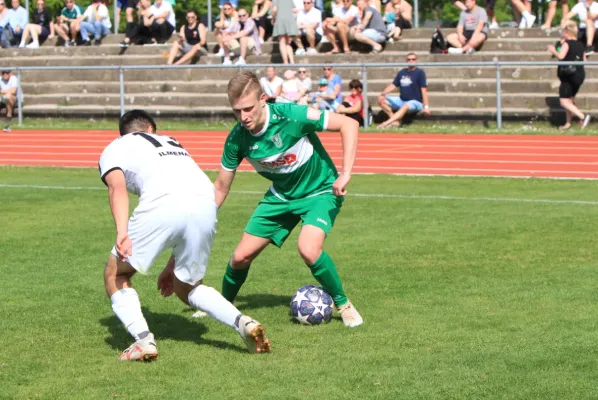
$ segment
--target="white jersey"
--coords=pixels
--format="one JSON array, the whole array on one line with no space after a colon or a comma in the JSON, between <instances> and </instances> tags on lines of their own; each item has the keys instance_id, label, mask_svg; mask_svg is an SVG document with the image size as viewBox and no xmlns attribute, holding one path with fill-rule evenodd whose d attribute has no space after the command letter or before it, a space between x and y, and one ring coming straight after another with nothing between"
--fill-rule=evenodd
<instances>
[{"instance_id":1,"label":"white jersey","mask_svg":"<svg viewBox=\"0 0 598 400\"><path fill-rule=\"evenodd\" d=\"M105 148L100 158L99 167L101 178L105 184L105 177L111 170L120 169L124 173L128 192L139 195L139 208L143 208L155 201L169 195L196 196L208 197L215 200L215 190L213 184L188 153L175 139L167 136L142 132L127 134L116 139Z\"/></svg>"}]
</instances>

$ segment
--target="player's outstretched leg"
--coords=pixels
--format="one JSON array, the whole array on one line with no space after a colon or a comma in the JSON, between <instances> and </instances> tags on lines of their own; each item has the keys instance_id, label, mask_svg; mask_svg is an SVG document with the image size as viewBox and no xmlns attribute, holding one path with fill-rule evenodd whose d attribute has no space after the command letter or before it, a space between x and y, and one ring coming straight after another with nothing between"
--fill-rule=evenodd
<instances>
[{"instance_id":1,"label":"player's outstretched leg","mask_svg":"<svg viewBox=\"0 0 598 400\"><path fill-rule=\"evenodd\" d=\"M263 325L248 316L244 315L233 305L221 295L218 291L211 287L201 284L189 292L188 297L188 303L192 306L207 313L211 317L224 324L236 330L244 341L250 353L264 353L269 352L271 347L270 342L267 338L265 332Z\"/></svg>"},{"instance_id":2,"label":"player's outstretched leg","mask_svg":"<svg viewBox=\"0 0 598 400\"><path fill-rule=\"evenodd\" d=\"M111 253L106 266L104 275L106 291L111 300L113 311L131 335L135 338L135 342L121 354L120 359L128 361L148 361L157 359L158 353L153 334L149 330L147 323L143 315L138 295L136 291L131 286L130 278L134 275L135 271L130 265L119 260Z\"/></svg>"}]
</instances>

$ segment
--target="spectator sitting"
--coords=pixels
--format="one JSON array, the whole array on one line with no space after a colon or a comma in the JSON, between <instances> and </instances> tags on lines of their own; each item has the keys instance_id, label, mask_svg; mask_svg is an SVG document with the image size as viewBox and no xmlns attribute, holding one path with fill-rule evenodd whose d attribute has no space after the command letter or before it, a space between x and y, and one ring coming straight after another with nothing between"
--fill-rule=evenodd
<instances>
[{"instance_id":1,"label":"spectator sitting","mask_svg":"<svg viewBox=\"0 0 598 400\"><path fill-rule=\"evenodd\" d=\"M286 70L283 76L284 80L282 84L281 96L281 101L285 101L295 103L297 103L300 99L305 93L301 88L300 84L296 77L296 73L291 70Z\"/></svg>"},{"instance_id":2,"label":"spectator sitting","mask_svg":"<svg viewBox=\"0 0 598 400\"><path fill-rule=\"evenodd\" d=\"M37 0L37 8L33 15L33 23L27 24L23 32L23 34L19 48L25 47L35 49L39 48L41 42L45 41L47 38L52 39L54 36L54 24L49 8L45 7L45 0ZM32 40L29 45L27 42L30 35Z\"/></svg>"},{"instance_id":3,"label":"spectator sitting","mask_svg":"<svg viewBox=\"0 0 598 400\"><path fill-rule=\"evenodd\" d=\"M189 10L186 15L187 25L181 27L177 40L173 44L169 56L167 64L181 65L191 60L200 52L207 53L204 47L206 45L207 35L207 31L205 25L198 21L197 15L194 10ZM180 59L174 62L175 59L181 52L183 55Z\"/></svg>"},{"instance_id":4,"label":"spectator sitting","mask_svg":"<svg viewBox=\"0 0 598 400\"><path fill-rule=\"evenodd\" d=\"M2 34L4 29L4 28L8 23L9 11L7 7L5 5L5 0L0 0L0 38Z\"/></svg>"},{"instance_id":5,"label":"spectator sitting","mask_svg":"<svg viewBox=\"0 0 598 400\"><path fill-rule=\"evenodd\" d=\"M10 125L12 118L14 109L17 105L18 87L18 79L8 70L2 71L2 76L0 80L0 107L6 108L6 124L2 131L7 132L11 131Z\"/></svg>"},{"instance_id":6,"label":"spectator sitting","mask_svg":"<svg viewBox=\"0 0 598 400\"><path fill-rule=\"evenodd\" d=\"M258 27L260 38L260 43L264 43L265 40L271 36L273 27L272 25L271 18L272 4L271 0L255 0L252 10L251 18L255 21Z\"/></svg>"},{"instance_id":7,"label":"spectator sitting","mask_svg":"<svg viewBox=\"0 0 598 400\"><path fill-rule=\"evenodd\" d=\"M413 10L411 5L405 0L393 0L385 5L385 19L387 23L387 37L391 43L396 40L400 40L404 30L412 28L412 24Z\"/></svg>"},{"instance_id":8,"label":"spectator sitting","mask_svg":"<svg viewBox=\"0 0 598 400\"><path fill-rule=\"evenodd\" d=\"M219 50L216 56L225 56L223 45L223 41L225 36L230 36L235 34L240 28L237 15L234 8L230 2L226 2L222 7L219 21L216 22L214 31L217 42L219 46Z\"/></svg>"},{"instance_id":9,"label":"spectator sitting","mask_svg":"<svg viewBox=\"0 0 598 400\"><path fill-rule=\"evenodd\" d=\"M337 34L342 44L344 53L348 54L351 53L348 43L348 35L350 28L358 24L357 23L359 18L359 10L352 4L352 0L343 0L343 7L334 9L335 13L332 18L328 19L324 27L324 33L334 48L328 54L336 54L340 53L339 47L336 40Z\"/></svg>"},{"instance_id":10,"label":"spectator sitting","mask_svg":"<svg viewBox=\"0 0 598 400\"><path fill-rule=\"evenodd\" d=\"M24 7L21 6L19 0L11 0L12 7L9 11L8 16L8 24L4 26L1 38L1 44L2 48L8 48L15 47L21 40L24 30L28 24L28 14Z\"/></svg>"},{"instance_id":11,"label":"spectator sitting","mask_svg":"<svg viewBox=\"0 0 598 400\"><path fill-rule=\"evenodd\" d=\"M333 67L324 67L323 70L324 74L324 78L327 82L330 90L328 93L323 96L323 100L329 103L332 110L335 110L342 101L342 80L339 75L334 73Z\"/></svg>"},{"instance_id":12,"label":"spectator sitting","mask_svg":"<svg viewBox=\"0 0 598 400\"><path fill-rule=\"evenodd\" d=\"M138 21L136 22L127 23L125 34L125 39L120 44L120 48L128 48L131 43L140 44L152 43L152 33L150 27L153 21L152 18L152 14L150 9L151 5L150 0L139 0L139 6L137 10Z\"/></svg>"},{"instance_id":13,"label":"spectator sitting","mask_svg":"<svg viewBox=\"0 0 598 400\"><path fill-rule=\"evenodd\" d=\"M83 19L83 9L75 3L75 0L66 0L65 5L57 19L57 23L55 26L55 33L62 38L65 46L71 46L76 44L77 37L80 30L80 24ZM69 39L69 32L71 36Z\"/></svg>"},{"instance_id":14,"label":"spectator sitting","mask_svg":"<svg viewBox=\"0 0 598 400\"><path fill-rule=\"evenodd\" d=\"M360 23L352 28L351 29L352 36L358 41L366 44L372 47L372 54L376 54L383 50L381 43L384 43L386 39L386 29L380 13L372 7L367 7L367 0L357 0L357 7L363 14Z\"/></svg>"},{"instance_id":15,"label":"spectator sitting","mask_svg":"<svg viewBox=\"0 0 598 400\"><path fill-rule=\"evenodd\" d=\"M349 82L349 87L351 91L351 95L345 97L342 104L339 105L336 111L337 113L344 114L353 119L359 122L360 126L364 126L365 117L366 117L364 105L364 100L362 92L363 88L362 83L358 79L354 79Z\"/></svg>"},{"instance_id":16,"label":"spectator sitting","mask_svg":"<svg viewBox=\"0 0 598 400\"><path fill-rule=\"evenodd\" d=\"M80 25L81 31L81 36L83 41L83 45L90 45L89 33L93 33L94 37L94 45L100 45L103 37L104 37L110 34L111 22L109 16L109 12L106 6L102 4L102 0L93 0L92 4L87 8L84 14L84 21L82 21Z\"/></svg>"},{"instance_id":17,"label":"spectator sitting","mask_svg":"<svg viewBox=\"0 0 598 400\"><path fill-rule=\"evenodd\" d=\"M254 20L250 18L248 13L245 9L241 8L238 12L239 21L241 26L241 30L234 34L223 37L223 45L225 56L223 65L231 65L231 61L230 56L233 50L240 48L240 57L234 65L246 65L246 57L248 48L253 50L255 55L261 55L261 44L259 38L259 30Z\"/></svg>"},{"instance_id":18,"label":"spectator sitting","mask_svg":"<svg viewBox=\"0 0 598 400\"><path fill-rule=\"evenodd\" d=\"M311 93L311 99L312 107L317 109L324 110L330 110L334 111L333 106L333 102L327 99L333 94L333 90L334 89L330 88L328 80L325 78L320 78L318 82L318 87L316 92Z\"/></svg>"},{"instance_id":19,"label":"spectator sitting","mask_svg":"<svg viewBox=\"0 0 598 400\"><path fill-rule=\"evenodd\" d=\"M471 54L477 50L479 50L487 38L488 29L487 25L488 19L485 9L477 6L475 0L465 0L466 10L461 12L457 28L457 32L447 36L447 41L452 47L448 49L448 53L453 54Z\"/></svg>"},{"instance_id":20,"label":"spectator sitting","mask_svg":"<svg viewBox=\"0 0 598 400\"><path fill-rule=\"evenodd\" d=\"M379 125L379 128L398 127L403 118L409 113L417 113L421 111L426 115L430 115L428 104L427 83L424 71L416 67L417 56L413 53L407 54L407 62L410 66L402 70L397 74L392 83L388 85L378 97L378 103L384 112L388 115L389 119L383 123ZM400 96L392 96L388 95L400 87Z\"/></svg>"},{"instance_id":21,"label":"spectator sitting","mask_svg":"<svg viewBox=\"0 0 598 400\"><path fill-rule=\"evenodd\" d=\"M175 29L176 22L175 15L172 5L166 1L162 0L155 0L154 4L150 8L152 16L151 19L151 27L153 42L157 42L159 44L165 44L171 36Z\"/></svg>"},{"instance_id":22,"label":"spectator sitting","mask_svg":"<svg viewBox=\"0 0 598 400\"><path fill-rule=\"evenodd\" d=\"M511 0L512 8L516 16L519 20L519 28L521 29L532 28L534 23L537 17L531 14L531 1L527 0Z\"/></svg>"},{"instance_id":23,"label":"spectator sitting","mask_svg":"<svg viewBox=\"0 0 598 400\"><path fill-rule=\"evenodd\" d=\"M300 91L304 95L299 99L298 104L307 104L311 98L309 94L312 90L312 81L310 77L306 68L302 67L298 69L298 76L297 80L299 85Z\"/></svg>"},{"instance_id":24,"label":"spectator sitting","mask_svg":"<svg viewBox=\"0 0 598 400\"><path fill-rule=\"evenodd\" d=\"M598 21L591 22L588 14L593 14L598 15L598 2L591 0L585 0L585 2L581 2L575 5L568 14L563 16L561 29L562 27L562 30L573 17L577 16L579 20L578 39L580 41L585 45L585 54L590 55L594 53L594 42L596 38L595 33Z\"/></svg>"},{"instance_id":25,"label":"spectator sitting","mask_svg":"<svg viewBox=\"0 0 598 400\"><path fill-rule=\"evenodd\" d=\"M304 9L300 11L297 16L297 26L299 30L299 37L296 43L298 47L295 54L299 56L306 54L317 54L316 45L321 41L323 33L322 26L322 15L321 11L314 7L313 0L303 0ZM305 46L307 46L307 51L306 53Z\"/></svg>"},{"instance_id":26,"label":"spectator sitting","mask_svg":"<svg viewBox=\"0 0 598 400\"><path fill-rule=\"evenodd\" d=\"M276 102L281 94L282 90L283 79L276 75L276 71L274 67L268 67L266 70L266 77L261 77L260 82L263 91L267 97L267 102L272 103Z\"/></svg>"}]
</instances>

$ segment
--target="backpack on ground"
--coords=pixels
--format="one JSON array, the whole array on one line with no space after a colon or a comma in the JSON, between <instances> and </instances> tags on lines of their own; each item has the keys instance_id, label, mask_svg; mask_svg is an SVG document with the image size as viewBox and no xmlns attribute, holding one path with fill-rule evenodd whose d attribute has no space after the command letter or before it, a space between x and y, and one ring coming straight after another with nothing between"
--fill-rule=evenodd
<instances>
[{"instance_id":1,"label":"backpack on ground","mask_svg":"<svg viewBox=\"0 0 598 400\"><path fill-rule=\"evenodd\" d=\"M447 53L448 45L446 40L439 27L434 30L430 47L430 53L437 54Z\"/></svg>"}]
</instances>

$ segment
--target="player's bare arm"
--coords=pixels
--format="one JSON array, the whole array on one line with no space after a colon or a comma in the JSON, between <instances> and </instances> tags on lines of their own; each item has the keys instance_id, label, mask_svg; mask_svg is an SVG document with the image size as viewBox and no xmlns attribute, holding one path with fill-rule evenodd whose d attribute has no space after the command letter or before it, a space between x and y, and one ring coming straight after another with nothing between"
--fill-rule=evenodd
<instances>
[{"instance_id":1,"label":"player's bare arm","mask_svg":"<svg viewBox=\"0 0 598 400\"><path fill-rule=\"evenodd\" d=\"M350 181L352 169L355 161L357 149L359 129L359 123L355 120L346 116L330 112L328 113L328 124L327 129L331 131L340 131L341 135L343 151L342 170L340 175L333 184L333 193L337 196L344 196L347 192L346 187Z\"/></svg>"},{"instance_id":2,"label":"player's bare arm","mask_svg":"<svg viewBox=\"0 0 598 400\"><path fill-rule=\"evenodd\" d=\"M216 202L218 209L223 204L230 190L231 186L236 174L236 171L228 171L221 168L216 179L214 183L215 189L215 196Z\"/></svg>"},{"instance_id":3,"label":"player's bare arm","mask_svg":"<svg viewBox=\"0 0 598 400\"><path fill-rule=\"evenodd\" d=\"M126 258L132 254L132 244L128 234L129 199L126 187L126 183L124 173L119 169L115 169L107 174L104 178L108 188L109 200L112 214L115 222L117 234L116 241L116 250L120 256L122 261L126 261Z\"/></svg>"}]
</instances>

